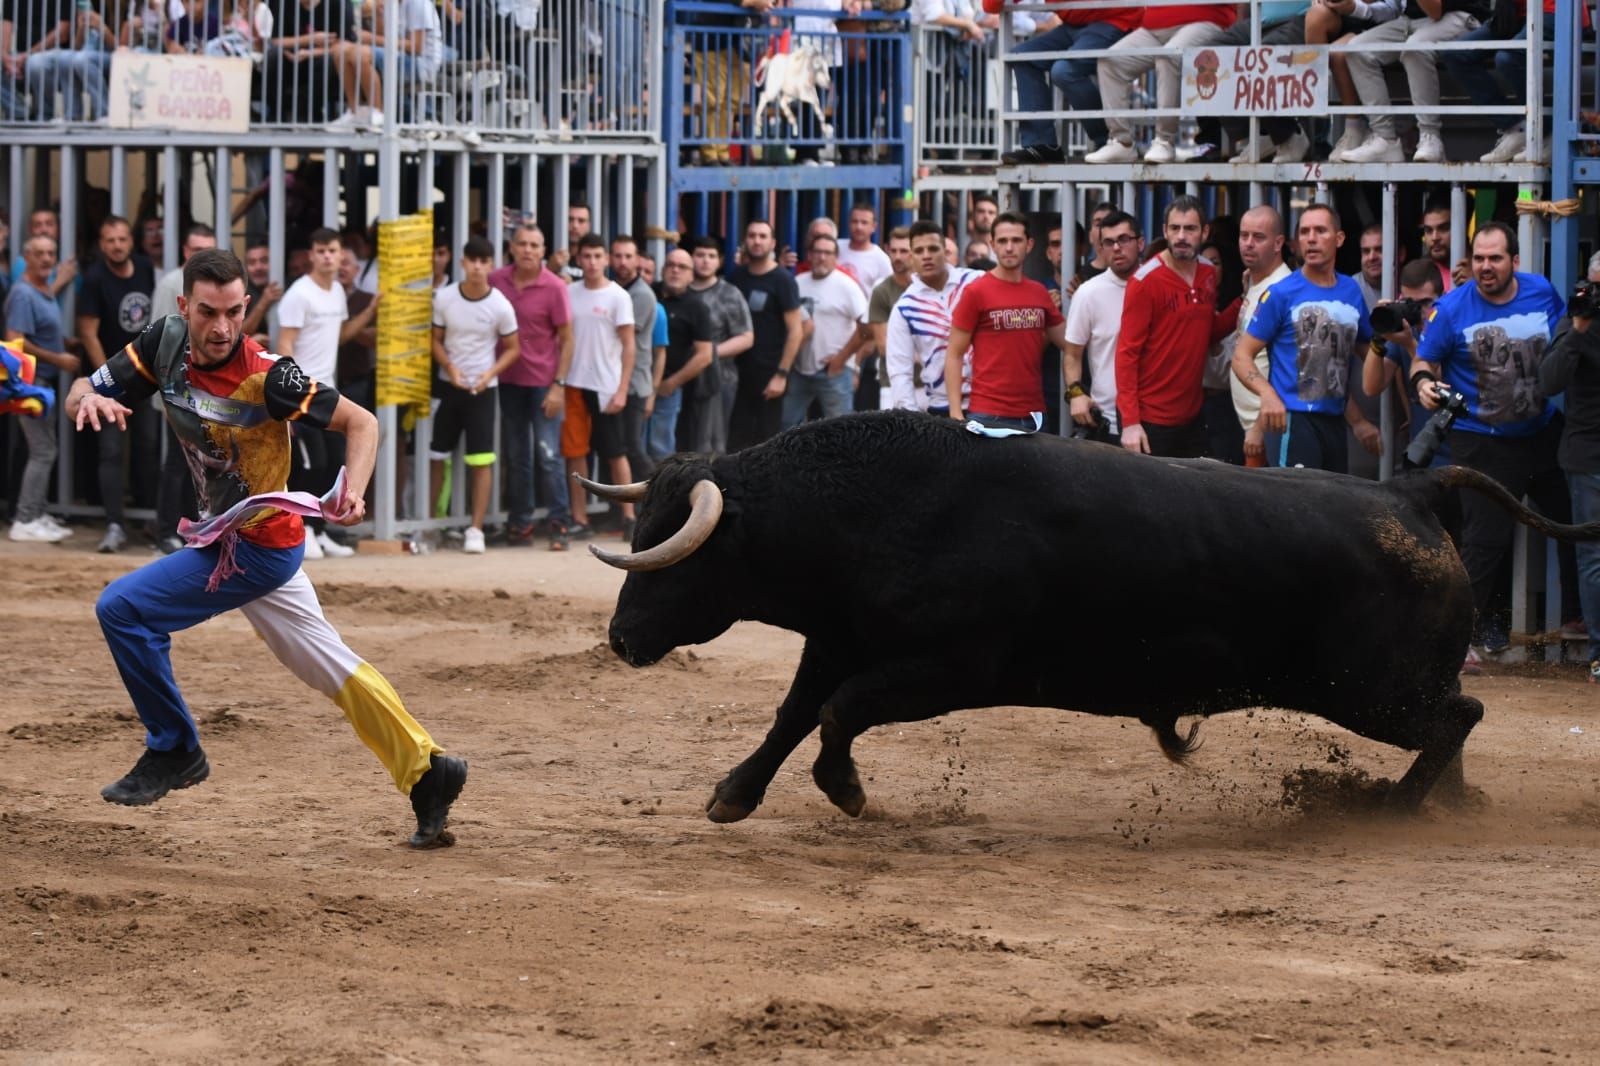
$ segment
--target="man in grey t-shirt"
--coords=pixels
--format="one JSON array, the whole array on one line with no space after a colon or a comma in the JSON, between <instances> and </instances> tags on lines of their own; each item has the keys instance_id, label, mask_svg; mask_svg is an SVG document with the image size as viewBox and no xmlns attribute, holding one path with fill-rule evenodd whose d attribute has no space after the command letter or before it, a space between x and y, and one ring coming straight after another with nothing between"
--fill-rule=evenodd
<instances>
[{"instance_id":1,"label":"man in grey t-shirt","mask_svg":"<svg viewBox=\"0 0 1600 1066\"><path fill-rule=\"evenodd\" d=\"M737 372L732 360L754 344L753 324L747 301L739 290L720 276L723 262L721 245L715 237L701 236L686 243L694 259L694 280L690 287L704 302L712 320L714 357L712 365L694 382L699 388L719 390L722 401L720 416L702 420L690 445L693 451L709 454L724 454L727 449L727 430L737 389Z\"/></svg>"},{"instance_id":2,"label":"man in grey t-shirt","mask_svg":"<svg viewBox=\"0 0 1600 1066\"><path fill-rule=\"evenodd\" d=\"M634 368L630 379L627 402L623 412L623 427L626 448L632 474L637 480L646 480L654 467L644 448L644 426L654 406L656 372L652 341L656 317L657 297L640 274L637 243L631 236L619 235L612 239L610 246L610 271L613 280L628 293L632 301L636 335Z\"/></svg>"}]
</instances>

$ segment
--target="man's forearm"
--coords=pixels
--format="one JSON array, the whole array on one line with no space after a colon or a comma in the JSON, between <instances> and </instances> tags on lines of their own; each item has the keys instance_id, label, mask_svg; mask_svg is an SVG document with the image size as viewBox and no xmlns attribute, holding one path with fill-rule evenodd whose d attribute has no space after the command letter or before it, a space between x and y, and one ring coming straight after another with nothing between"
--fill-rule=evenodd
<instances>
[{"instance_id":1,"label":"man's forearm","mask_svg":"<svg viewBox=\"0 0 1600 1066\"><path fill-rule=\"evenodd\" d=\"M352 418L344 431L346 442L345 465L348 491L351 496L359 498L364 496L374 470L378 446L378 425L376 419L364 409L360 409L365 416Z\"/></svg>"},{"instance_id":2,"label":"man's forearm","mask_svg":"<svg viewBox=\"0 0 1600 1066\"><path fill-rule=\"evenodd\" d=\"M791 370L803 342L803 322L799 310L785 313L787 331L779 368L784 371Z\"/></svg>"},{"instance_id":3,"label":"man's forearm","mask_svg":"<svg viewBox=\"0 0 1600 1066\"><path fill-rule=\"evenodd\" d=\"M95 318L80 317L77 323L79 336L91 369L97 369L106 362L106 356L98 337L99 320Z\"/></svg>"}]
</instances>

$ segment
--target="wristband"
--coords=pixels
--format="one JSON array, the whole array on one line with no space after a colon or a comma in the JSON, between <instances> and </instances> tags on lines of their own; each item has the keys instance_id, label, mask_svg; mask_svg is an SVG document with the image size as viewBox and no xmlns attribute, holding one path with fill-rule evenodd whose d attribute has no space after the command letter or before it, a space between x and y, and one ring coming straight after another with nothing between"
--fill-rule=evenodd
<instances>
[{"instance_id":1,"label":"wristband","mask_svg":"<svg viewBox=\"0 0 1600 1066\"><path fill-rule=\"evenodd\" d=\"M1070 400L1078 397L1088 395L1080 381L1075 381L1067 386L1064 394L1066 399Z\"/></svg>"},{"instance_id":2,"label":"wristband","mask_svg":"<svg viewBox=\"0 0 1600 1066\"><path fill-rule=\"evenodd\" d=\"M1423 369L1415 372L1408 381L1413 391L1420 394L1419 381L1424 380L1431 381L1438 384L1439 378L1430 371Z\"/></svg>"},{"instance_id":3,"label":"wristband","mask_svg":"<svg viewBox=\"0 0 1600 1066\"><path fill-rule=\"evenodd\" d=\"M1369 354L1382 358L1386 356L1387 346L1387 342L1376 336L1369 341Z\"/></svg>"},{"instance_id":4,"label":"wristband","mask_svg":"<svg viewBox=\"0 0 1600 1066\"><path fill-rule=\"evenodd\" d=\"M566 387L566 379L562 378L557 378L551 383L557 387Z\"/></svg>"},{"instance_id":5,"label":"wristband","mask_svg":"<svg viewBox=\"0 0 1600 1066\"><path fill-rule=\"evenodd\" d=\"M790 374L790 370L780 367L779 367L774 370L775 375L787 379Z\"/></svg>"}]
</instances>

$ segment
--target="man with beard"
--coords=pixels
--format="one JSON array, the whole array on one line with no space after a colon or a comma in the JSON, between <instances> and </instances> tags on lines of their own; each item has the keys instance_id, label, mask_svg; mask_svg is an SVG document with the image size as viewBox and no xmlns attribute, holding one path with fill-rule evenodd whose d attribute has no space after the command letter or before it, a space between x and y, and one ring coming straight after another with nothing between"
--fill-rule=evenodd
<instances>
[{"instance_id":1,"label":"man with beard","mask_svg":"<svg viewBox=\"0 0 1600 1066\"><path fill-rule=\"evenodd\" d=\"M794 276L779 267L774 257L775 245L771 224L763 219L751 219L744 228L743 264L730 273L728 279L745 297L753 326L754 344L738 359L738 388L728 432L729 451L736 451L766 441L780 430L787 379L803 340L804 327L798 287Z\"/></svg>"},{"instance_id":2,"label":"man with beard","mask_svg":"<svg viewBox=\"0 0 1600 1066\"><path fill-rule=\"evenodd\" d=\"M1410 376L1423 406L1431 413L1454 391L1466 396L1466 405L1448 439L1456 463L1484 472L1505 487L1516 499L1526 495L1545 516L1556 522L1570 521L1570 502L1557 452L1564 421L1554 404L1544 399L1530 416L1524 416L1510 400L1531 385L1543 393L1536 380L1545 351L1564 312L1564 303L1546 278L1518 271L1519 249L1515 230L1498 221L1483 224L1472 239L1471 279L1438 299L1419 342L1408 329L1392 338L1412 356ZM1471 580L1477 617L1473 644L1490 654L1509 647L1499 598L1514 532L1501 507L1476 493L1463 493L1462 561ZM1474 359L1480 333L1499 331L1520 344L1524 358L1509 363L1510 374L1495 374ZM1571 549L1561 551L1563 619L1575 617L1578 600Z\"/></svg>"},{"instance_id":3,"label":"man with beard","mask_svg":"<svg viewBox=\"0 0 1600 1066\"><path fill-rule=\"evenodd\" d=\"M146 731L144 752L129 773L100 791L107 802L140 807L207 780L210 771L195 721L173 677L169 635L238 607L269 649L301 680L331 698L411 802L418 825L411 846L427 847L450 842L443 835L449 809L466 783L467 763L448 755L409 714L385 678L346 646L326 620L302 564L304 533L300 516L270 507L229 526L214 542L170 554L110 583L100 595L95 610L121 676ZM311 377L291 360L272 358L242 334L247 302L242 265L230 252L212 249L196 253L186 264L179 316L164 319L71 387L65 411L79 429L123 425L132 405L158 396L186 454L206 516L220 515L252 496L285 490L290 463L289 421L313 422L349 439L347 477L341 498L323 506L334 522L352 526L364 518L364 497L377 456L378 432L376 418Z\"/></svg>"},{"instance_id":4,"label":"man with beard","mask_svg":"<svg viewBox=\"0 0 1600 1066\"><path fill-rule=\"evenodd\" d=\"M1190 459L1205 455L1208 443L1203 418L1203 377L1208 351L1232 326L1233 310L1216 311L1217 270L1197 255L1207 231L1202 204L1193 197L1179 196L1168 205L1164 219L1165 248L1145 262L1128 280L1122 327L1116 350L1116 387L1122 446L1132 452Z\"/></svg>"},{"instance_id":5,"label":"man with beard","mask_svg":"<svg viewBox=\"0 0 1600 1066\"><path fill-rule=\"evenodd\" d=\"M1070 303L1066 321L1065 393L1073 423L1084 428L1090 439L1110 443L1121 437L1117 413L1116 355L1128 282L1139 265L1143 241L1138 233L1136 220L1124 211L1114 210L1102 215L1092 231L1101 235L1096 256L1107 268L1081 284ZM1085 355L1088 360L1089 385L1086 390L1083 379Z\"/></svg>"},{"instance_id":6,"label":"man with beard","mask_svg":"<svg viewBox=\"0 0 1600 1066\"><path fill-rule=\"evenodd\" d=\"M677 434L681 416L689 440L695 440L705 419L721 419L721 391L716 377L705 375L715 359L712 316L705 302L690 289L694 266L691 252L680 246L667 253L658 303L668 319L668 341L656 388L656 403L646 428L646 445L651 459L658 462L678 451Z\"/></svg>"},{"instance_id":7,"label":"man with beard","mask_svg":"<svg viewBox=\"0 0 1600 1066\"><path fill-rule=\"evenodd\" d=\"M91 370L104 365L109 355L119 352L151 324L151 296L156 283L154 266L149 260L133 251L133 228L127 219L111 214L101 224L99 232L99 258L83 272L76 326ZM142 407L131 419L132 432L112 427L97 437L99 494L107 519L107 529L96 550L102 553L116 553L126 546L124 464L131 437L138 442L133 470L137 481L150 490L140 494L151 498L159 460L159 438L150 409Z\"/></svg>"},{"instance_id":8,"label":"man with beard","mask_svg":"<svg viewBox=\"0 0 1600 1066\"><path fill-rule=\"evenodd\" d=\"M1234 375L1260 399L1259 425L1264 432L1265 455L1269 465L1329 470L1345 474L1348 470L1347 424L1365 421L1348 388L1351 360L1371 336L1365 302L1354 278L1336 273L1335 258L1344 237L1335 209L1316 203L1303 210L1297 232L1302 268L1267 288L1260 296L1247 328L1239 337L1233 356ZM1256 366L1256 355L1265 348L1270 354L1269 373L1264 376Z\"/></svg>"},{"instance_id":9,"label":"man with beard","mask_svg":"<svg viewBox=\"0 0 1600 1066\"><path fill-rule=\"evenodd\" d=\"M696 390L715 391L720 395L719 408L704 410L693 428L680 423L678 435L680 448L710 455L724 454L728 449L728 429L738 394L737 359L750 349L755 339L750 309L743 293L721 275L723 260L721 242L712 235L703 235L688 242L693 264L692 292L704 303L711 322L714 364L704 372Z\"/></svg>"},{"instance_id":10,"label":"man with beard","mask_svg":"<svg viewBox=\"0 0 1600 1066\"><path fill-rule=\"evenodd\" d=\"M264 344L266 335L272 331L273 323L268 317L269 313L283 297L284 289L280 282L271 279L270 248L266 243L252 244L246 251L244 261L247 279L247 294L250 298L250 307L243 325L247 335Z\"/></svg>"}]
</instances>

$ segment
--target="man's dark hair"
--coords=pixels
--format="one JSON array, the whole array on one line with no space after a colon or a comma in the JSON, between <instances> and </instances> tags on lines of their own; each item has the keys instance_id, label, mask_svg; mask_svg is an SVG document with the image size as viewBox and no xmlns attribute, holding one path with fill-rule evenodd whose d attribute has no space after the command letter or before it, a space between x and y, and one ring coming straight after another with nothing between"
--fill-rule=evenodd
<instances>
[{"instance_id":1,"label":"man's dark hair","mask_svg":"<svg viewBox=\"0 0 1600 1066\"><path fill-rule=\"evenodd\" d=\"M218 248L200 250L190 257L183 267L183 293L186 298L191 294L196 281L205 281L221 286L245 278L243 264L230 250Z\"/></svg>"},{"instance_id":2,"label":"man's dark hair","mask_svg":"<svg viewBox=\"0 0 1600 1066\"><path fill-rule=\"evenodd\" d=\"M1113 208L1112 212L1103 218L1100 224L1102 232L1106 229L1126 224L1132 227L1135 235L1139 235L1139 229L1137 220L1130 213Z\"/></svg>"},{"instance_id":3,"label":"man's dark hair","mask_svg":"<svg viewBox=\"0 0 1600 1066\"><path fill-rule=\"evenodd\" d=\"M832 235L827 233L817 233L811 240L807 250L814 250L820 242L831 242L834 246L834 252L837 253L839 245L838 239Z\"/></svg>"},{"instance_id":4,"label":"man's dark hair","mask_svg":"<svg viewBox=\"0 0 1600 1066\"><path fill-rule=\"evenodd\" d=\"M638 243L634 237L628 234L616 234L611 238L610 245L613 249L620 244L625 244L632 245L637 251Z\"/></svg>"},{"instance_id":5,"label":"man's dark hair","mask_svg":"<svg viewBox=\"0 0 1600 1066\"><path fill-rule=\"evenodd\" d=\"M1382 224L1377 221L1366 226L1359 235L1359 237L1365 237L1367 234L1376 232L1382 237L1383 228Z\"/></svg>"},{"instance_id":6,"label":"man's dark hair","mask_svg":"<svg viewBox=\"0 0 1600 1066\"><path fill-rule=\"evenodd\" d=\"M116 214L110 214L105 217L100 224L98 232L103 235L107 229L117 226L127 227L131 234L133 230L132 224L126 217Z\"/></svg>"},{"instance_id":7,"label":"man's dark hair","mask_svg":"<svg viewBox=\"0 0 1600 1066\"><path fill-rule=\"evenodd\" d=\"M769 231L776 232L770 220L765 218L755 217L746 221L742 232L744 236L748 236L749 230L752 225L759 224L767 226Z\"/></svg>"},{"instance_id":8,"label":"man's dark hair","mask_svg":"<svg viewBox=\"0 0 1600 1066\"><path fill-rule=\"evenodd\" d=\"M716 252L720 259L724 256L723 247L720 238L710 234L703 234L690 237L681 244L692 254L696 251L706 249Z\"/></svg>"},{"instance_id":9,"label":"man's dark hair","mask_svg":"<svg viewBox=\"0 0 1600 1066\"><path fill-rule=\"evenodd\" d=\"M310 232L308 239L308 247L330 244L342 244L342 238L338 232L328 227L320 227Z\"/></svg>"},{"instance_id":10,"label":"man's dark hair","mask_svg":"<svg viewBox=\"0 0 1600 1066\"><path fill-rule=\"evenodd\" d=\"M889 231L887 238L889 240L905 239L909 241L910 235L910 228L906 226L897 226Z\"/></svg>"},{"instance_id":11,"label":"man's dark hair","mask_svg":"<svg viewBox=\"0 0 1600 1066\"><path fill-rule=\"evenodd\" d=\"M871 203L864 201L858 201L852 205L848 214L853 214L857 212L866 212L872 214L875 220L877 213L875 208Z\"/></svg>"},{"instance_id":12,"label":"man's dark hair","mask_svg":"<svg viewBox=\"0 0 1600 1066\"><path fill-rule=\"evenodd\" d=\"M183 232L182 241L187 242L190 237L207 237L215 239L216 235L215 229L210 225L200 222L190 224Z\"/></svg>"},{"instance_id":13,"label":"man's dark hair","mask_svg":"<svg viewBox=\"0 0 1600 1066\"><path fill-rule=\"evenodd\" d=\"M1453 214L1451 202L1448 198L1441 196L1435 196L1429 198L1426 202L1422 213L1423 215L1440 213Z\"/></svg>"},{"instance_id":14,"label":"man's dark hair","mask_svg":"<svg viewBox=\"0 0 1600 1066\"><path fill-rule=\"evenodd\" d=\"M1505 239L1508 255L1514 257L1519 255L1519 242L1515 230L1504 222L1496 221L1488 221L1477 228L1472 240L1473 244L1486 233L1497 232L1502 233Z\"/></svg>"},{"instance_id":15,"label":"man's dark hair","mask_svg":"<svg viewBox=\"0 0 1600 1066\"><path fill-rule=\"evenodd\" d=\"M1023 215L1008 211L998 214L991 228L991 232L997 230L1000 225L1005 224L1017 225L1022 227L1026 236L1028 229L1028 224L1026 219Z\"/></svg>"},{"instance_id":16,"label":"man's dark hair","mask_svg":"<svg viewBox=\"0 0 1600 1066\"><path fill-rule=\"evenodd\" d=\"M909 229L909 238L914 242L918 237L930 235L936 236L943 240L944 236L943 230L939 223L928 219L918 219L912 223Z\"/></svg>"},{"instance_id":17,"label":"man's dark hair","mask_svg":"<svg viewBox=\"0 0 1600 1066\"><path fill-rule=\"evenodd\" d=\"M1319 211L1329 214L1333 229L1336 233L1342 231L1342 220L1337 210L1330 204L1317 202L1309 205L1301 211L1301 219L1312 212Z\"/></svg>"},{"instance_id":18,"label":"man's dark hair","mask_svg":"<svg viewBox=\"0 0 1600 1066\"><path fill-rule=\"evenodd\" d=\"M999 200L994 196L987 193L980 193L974 196L973 201L974 206L981 203L988 203L994 205L997 209L999 206Z\"/></svg>"},{"instance_id":19,"label":"man's dark hair","mask_svg":"<svg viewBox=\"0 0 1600 1066\"><path fill-rule=\"evenodd\" d=\"M1092 220L1094 215L1103 212L1115 212L1118 210L1114 204L1108 201L1102 201L1093 208L1090 213L1090 219Z\"/></svg>"},{"instance_id":20,"label":"man's dark hair","mask_svg":"<svg viewBox=\"0 0 1600 1066\"><path fill-rule=\"evenodd\" d=\"M1204 206L1197 198L1189 195L1181 195L1169 202L1163 214L1163 226L1169 223L1173 214L1195 212L1203 226L1207 223L1207 218Z\"/></svg>"},{"instance_id":21,"label":"man's dark hair","mask_svg":"<svg viewBox=\"0 0 1600 1066\"><path fill-rule=\"evenodd\" d=\"M492 260L494 256L493 244L485 237L479 236L472 236L464 243L462 255L464 259L477 260Z\"/></svg>"},{"instance_id":22,"label":"man's dark hair","mask_svg":"<svg viewBox=\"0 0 1600 1066\"><path fill-rule=\"evenodd\" d=\"M598 248L604 252L607 246L604 238L599 234L591 232L580 238L577 244L576 251L579 252L591 248Z\"/></svg>"},{"instance_id":23,"label":"man's dark hair","mask_svg":"<svg viewBox=\"0 0 1600 1066\"><path fill-rule=\"evenodd\" d=\"M1432 259L1420 258L1409 261L1402 267L1399 277L1400 285L1404 287L1431 287L1436 297L1442 294L1442 282L1437 265Z\"/></svg>"}]
</instances>

